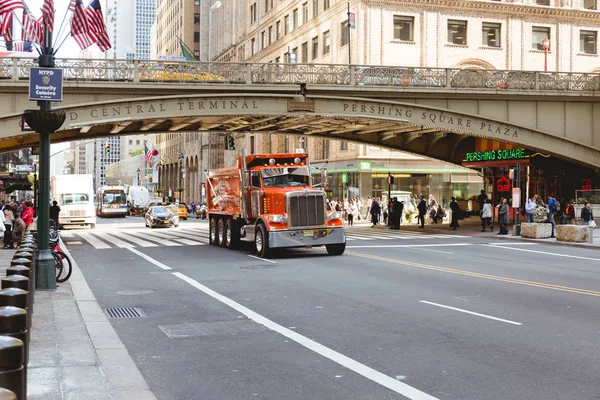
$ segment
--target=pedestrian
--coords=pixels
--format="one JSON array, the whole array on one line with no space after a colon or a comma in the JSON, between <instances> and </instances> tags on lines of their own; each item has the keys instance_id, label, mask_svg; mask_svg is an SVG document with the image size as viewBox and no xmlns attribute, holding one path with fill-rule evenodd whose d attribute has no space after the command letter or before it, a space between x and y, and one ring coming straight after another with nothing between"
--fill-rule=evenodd
<instances>
[{"instance_id":1,"label":"pedestrian","mask_svg":"<svg viewBox=\"0 0 600 400\"><path fill-rule=\"evenodd\" d=\"M424 224L425 216L427 212L427 204L424 199L423 195L420 196L420 201L417 206L418 212L418 223L420 220L420 228L424 229Z\"/></svg>"},{"instance_id":2,"label":"pedestrian","mask_svg":"<svg viewBox=\"0 0 600 400\"><path fill-rule=\"evenodd\" d=\"M582 208L581 215L582 225L586 226L590 226L594 220L593 216L593 212L588 201L586 201L585 204L584 208Z\"/></svg>"},{"instance_id":3,"label":"pedestrian","mask_svg":"<svg viewBox=\"0 0 600 400\"><path fill-rule=\"evenodd\" d=\"M483 188L477 198L477 201L479 205L479 208L480 212L482 211L485 204L488 199L488 197Z\"/></svg>"},{"instance_id":4,"label":"pedestrian","mask_svg":"<svg viewBox=\"0 0 600 400\"><path fill-rule=\"evenodd\" d=\"M525 208L526 222L531 223L535 222L534 221L534 214L536 207L536 195L532 195L527 201L525 205Z\"/></svg>"},{"instance_id":5,"label":"pedestrian","mask_svg":"<svg viewBox=\"0 0 600 400\"><path fill-rule=\"evenodd\" d=\"M4 236L6 228L5 225L5 217L3 212L0 212L0 239L2 239L4 243Z\"/></svg>"},{"instance_id":6,"label":"pedestrian","mask_svg":"<svg viewBox=\"0 0 600 400\"><path fill-rule=\"evenodd\" d=\"M499 211L498 212L498 220L500 227L498 234L504 235L508 234L508 229L507 227L510 222L508 211L508 206L506 198L501 198L501 202L498 206Z\"/></svg>"},{"instance_id":7,"label":"pedestrian","mask_svg":"<svg viewBox=\"0 0 600 400\"><path fill-rule=\"evenodd\" d=\"M356 204L358 211L357 216L359 221L360 219L361 221L362 200L361 202L360 198L356 198Z\"/></svg>"},{"instance_id":8,"label":"pedestrian","mask_svg":"<svg viewBox=\"0 0 600 400\"><path fill-rule=\"evenodd\" d=\"M370 209L372 223L372 227L376 226L379 222L379 220L381 212L381 205L379 201L378 202L379 198L378 198L372 202Z\"/></svg>"},{"instance_id":9,"label":"pedestrian","mask_svg":"<svg viewBox=\"0 0 600 400\"><path fill-rule=\"evenodd\" d=\"M22 209L20 218L22 219L25 224L26 227L28 227L33 223L34 217L34 211L32 207L32 202L28 201L24 203L24 208Z\"/></svg>"},{"instance_id":10,"label":"pedestrian","mask_svg":"<svg viewBox=\"0 0 600 400\"><path fill-rule=\"evenodd\" d=\"M13 223L12 238L13 243L15 242L19 243L23 238L25 234L25 232L27 228L25 224L25 223L21 217L17 217L14 221Z\"/></svg>"},{"instance_id":11,"label":"pedestrian","mask_svg":"<svg viewBox=\"0 0 600 400\"><path fill-rule=\"evenodd\" d=\"M370 209L372 204L372 200L370 196L369 196L367 200L366 209L366 213L364 218L367 220L368 220L369 216L371 213Z\"/></svg>"},{"instance_id":12,"label":"pedestrian","mask_svg":"<svg viewBox=\"0 0 600 400\"><path fill-rule=\"evenodd\" d=\"M53 201L51 206L49 210L49 214L51 222L51 226L52 226L56 229L58 228L59 216L61 209L57 201Z\"/></svg>"},{"instance_id":13,"label":"pedestrian","mask_svg":"<svg viewBox=\"0 0 600 400\"><path fill-rule=\"evenodd\" d=\"M490 227L490 231L493 231L492 218L492 208L491 203L489 199L486 199L485 203L482 210L481 217L482 220L481 229L482 232L485 232L486 225Z\"/></svg>"},{"instance_id":14,"label":"pedestrian","mask_svg":"<svg viewBox=\"0 0 600 400\"><path fill-rule=\"evenodd\" d=\"M566 203L564 214L561 216L560 221L561 224L571 224L571 223L575 218L575 211L573 205L570 203Z\"/></svg>"},{"instance_id":15,"label":"pedestrian","mask_svg":"<svg viewBox=\"0 0 600 400\"><path fill-rule=\"evenodd\" d=\"M348 226L353 226L354 214L353 212L354 202L349 202L346 208L347 218L347 222Z\"/></svg>"},{"instance_id":16,"label":"pedestrian","mask_svg":"<svg viewBox=\"0 0 600 400\"><path fill-rule=\"evenodd\" d=\"M3 212L5 219L4 223L5 227L4 236L4 244L3 249L14 249L12 238L12 227L15 219L13 211L11 207L7 205L4 209Z\"/></svg>"},{"instance_id":17,"label":"pedestrian","mask_svg":"<svg viewBox=\"0 0 600 400\"><path fill-rule=\"evenodd\" d=\"M451 197L450 208L452 212L450 227L452 230L456 230L459 226L458 222L458 218L460 210L460 208L454 197Z\"/></svg>"},{"instance_id":18,"label":"pedestrian","mask_svg":"<svg viewBox=\"0 0 600 400\"><path fill-rule=\"evenodd\" d=\"M391 227L391 204L391 200L384 209L383 212L383 222L390 227Z\"/></svg>"},{"instance_id":19,"label":"pedestrian","mask_svg":"<svg viewBox=\"0 0 600 400\"><path fill-rule=\"evenodd\" d=\"M558 208L557 203L559 204L556 199L555 199L553 194L549 194L548 197L548 218L552 228L551 234L550 238L555 237L554 233L556 224L555 222L555 218L556 212L560 211L559 210L559 206Z\"/></svg>"},{"instance_id":20,"label":"pedestrian","mask_svg":"<svg viewBox=\"0 0 600 400\"><path fill-rule=\"evenodd\" d=\"M392 203L393 216L392 220L391 229L399 230L400 228L402 215L403 213L404 204L398 201L399 200L395 197L394 196Z\"/></svg>"}]
</instances>

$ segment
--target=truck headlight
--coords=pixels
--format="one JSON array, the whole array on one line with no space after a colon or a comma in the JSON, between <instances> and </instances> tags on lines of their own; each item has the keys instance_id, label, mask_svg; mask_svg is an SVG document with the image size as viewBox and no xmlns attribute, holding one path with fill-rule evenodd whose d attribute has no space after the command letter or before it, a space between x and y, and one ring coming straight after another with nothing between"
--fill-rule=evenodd
<instances>
[{"instance_id":1,"label":"truck headlight","mask_svg":"<svg viewBox=\"0 0 600 400\"><path fill-rule=\"evenodd\" d=\"M333 212L327 215L327 219L329 220L338 219L342 218L342 217L341 213L336 211L337 212Z\"/></svg>"},{"instance_id":2,"label":"truck headlight","mask_svg":"<svg viewBox=\"0 0 600 400\"><path fill-rule=\"evenodd\" d=\"M268 221L270 222L279 223L286 223L287 221L287 217L283 215L277 214L273 215L269 215L268 217Z\"/></svg>"}]
</instances>

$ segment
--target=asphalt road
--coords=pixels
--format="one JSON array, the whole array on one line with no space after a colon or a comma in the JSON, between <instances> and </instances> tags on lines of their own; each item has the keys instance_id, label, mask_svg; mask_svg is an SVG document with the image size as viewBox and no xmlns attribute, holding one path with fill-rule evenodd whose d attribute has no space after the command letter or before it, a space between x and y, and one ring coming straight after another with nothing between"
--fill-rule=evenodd
<instances>
[{"instance_id":1,"label":"asphalt road","mask_svg":"<svg viewBox=\"0 0 600 400\"><path fill-rule=\"evenodd\" d=\"M206 221L184 220L178 229L145 229L141 217L122 220L102 220L96 230L72 230L63 232L64 240L82 270L102 308L137 307L145 312L145 318L110 319L158 399L271 399L275 400L346 399L596 399L600 398L598 364L600 358L598 310L600 303L600 250L455 236L399 233L360 227L351 229L345 255L333 258L321 249L283 251L268 260L253 259L251 251L232 251L206 245L207 227Z\"/></svg>"}]
</instances>

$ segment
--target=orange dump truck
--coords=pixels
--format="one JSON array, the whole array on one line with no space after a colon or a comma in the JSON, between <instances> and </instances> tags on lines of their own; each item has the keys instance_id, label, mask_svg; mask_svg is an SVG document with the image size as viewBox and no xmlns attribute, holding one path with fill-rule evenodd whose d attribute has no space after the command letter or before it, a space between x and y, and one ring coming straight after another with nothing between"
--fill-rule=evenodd
<instances>
[{"instance_id":1,"label":"orange dump truck","mask_svg":"<svg viewBox=\"0 0 600 400\"><path fill-rule=\"evenodd\" d=\"M271 249L301 247L307 248L325 246L330 255L342 255L346 245L346 235L340 213L328 209L325 191L319 188L312 187L307 153L287 154L245 155L245 151L233 167L211 170L207 174L207 202L210 226L209 240L212 245L234 249L239 247L241 241L252 242L259 257L266 257Z\"/></svg>"}]
</instances>

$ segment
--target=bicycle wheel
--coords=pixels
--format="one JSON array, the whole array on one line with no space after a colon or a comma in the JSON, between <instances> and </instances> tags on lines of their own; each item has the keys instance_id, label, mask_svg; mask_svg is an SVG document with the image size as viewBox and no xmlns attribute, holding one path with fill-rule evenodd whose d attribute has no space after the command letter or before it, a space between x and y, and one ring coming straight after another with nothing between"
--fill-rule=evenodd
<instances>
[{"instance_id":1,"label":"bicycle wheel","mask_svg":"<svg viewBox=\"0 0 600 400\"><path fill-rule=\"evenodd\" d=\"M70 258L64 253L60 251L53 253L57 255L61 258L62 266L62 270L61 274L57 277L57 282L62 283L67 281L71 275L72 271L72 264Z\"/></svg>"},{"instance_id":2,"label":"bicycle wheel","mask_svg":"<svg viewBox=\"0 0 600 400\"><path fill-rule=\"evenodd\" d=\"M55 268L55 272L57 283L60 276L63 272L63 262L61 256L55 252L52 252L53 258L54 258Z\"/></svg>"}]
</instances>

